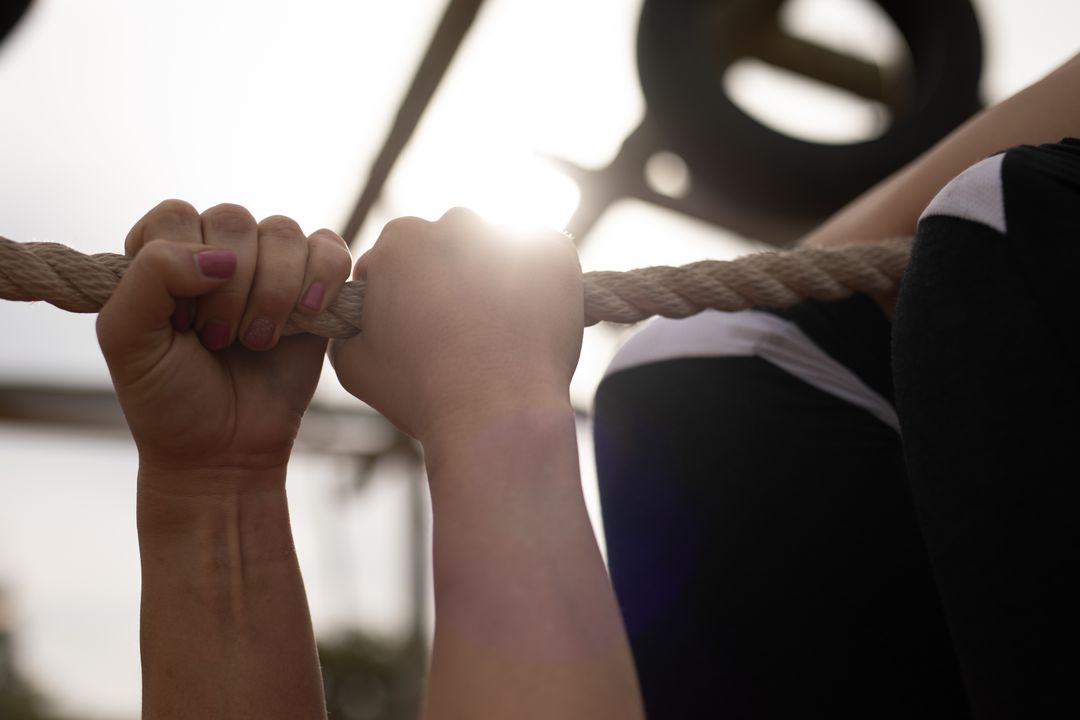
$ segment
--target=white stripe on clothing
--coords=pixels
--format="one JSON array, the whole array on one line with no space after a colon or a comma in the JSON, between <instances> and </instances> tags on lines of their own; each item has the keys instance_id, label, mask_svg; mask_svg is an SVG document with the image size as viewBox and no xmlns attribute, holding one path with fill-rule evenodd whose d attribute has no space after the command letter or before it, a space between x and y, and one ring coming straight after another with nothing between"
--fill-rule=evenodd
<instances>
[{"instance_id":1,"label":"white stripe on clothing","mask_svg":"<svg viewBox=\"0 0 1080 720\"><path fill-rule=\"evenodd\" d=\"M1004 154L998 154L983 160L970 167L947 184L933 199L919 219L934 216L951 216L969 220L988 226L1006 235L1006 222L1001 174Z\"/></svg>"},{"instance_id":2,"label":"white stripe on clothing","mask_svg":"<svg viewBox=\"0 0 1080 720\"><path fill-rule=\"evenodd\" d=\"M677 320L661 318L654 320L629 338L608 367L605 376L635 367L678 358L741 356L758 356L805 382L850 404L864 409L899 433L899 423L895 409L890 402L868 386L851 371L824 352L793 323L770 314L752 310L730 313L709 310L688 318Z\"/></svg>"}]
</instances>

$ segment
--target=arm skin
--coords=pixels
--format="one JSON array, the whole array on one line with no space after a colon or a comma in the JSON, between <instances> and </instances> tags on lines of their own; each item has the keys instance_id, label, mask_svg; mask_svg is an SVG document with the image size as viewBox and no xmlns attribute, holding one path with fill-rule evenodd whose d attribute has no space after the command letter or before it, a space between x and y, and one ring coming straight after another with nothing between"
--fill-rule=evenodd
<instances>
[{"instance_id":1,"label":"arm skin","mask_svg":"<svg viewBox=\"0 0 1080 720\"><path fill-rule=\"evenodd\" d=\"M376 342L353 341L334 352L343 384L423 441L434 505L437 626L425 715L429 720L503 718L643 718L628 642L581 500L573 414L567 397L568 373L554 379L542 370L555 366L527 342L479 320L503 302L520 300L523 294L489 295L457 315L467 323L446 336L436 328L395 334L432 341L380 353ZM99 333L117 391L140 449L138 524L143 570L142 638L145 718L325 718L313 635L288 523L284 468L295 431L317 376L318 341L290 340L292 348L262 369L239 349L226 361L231 379L249 379L229 389L234 399L280 394L281 369L308 368L290 407L221 408L221 385L204 397L190 389L211 371L187 366L195 343L185 327L195 319L207 349L220 353L251 325L261 305L250 244L234 243L245 282L215 278L168 278L171 252L158 247L133 268L99 318ZM953 176L993 152L1021 143L1051 142L1080 132L1080 61L1074 59L1037 84L975 117L919 159L849 205L801 242L823 247L913 234L921 210ZM134 256L154 237L213 245L213 220L172 203L157 207L133 229L127 245ZM392 366L414 353L427 363L452 345L457 342L442 384ZM459 303L458 287L420 307L411 296L383 315L391 325ZM328 285L324 308L340 285L326 270L325 250L310 253L305 289L314 273ZM459 213L440 222L451 235L491 233ZM269 309L277 327L270 340L244 339L249 351L266 352L276 347L284 310ZM223 341L198 323L222 308L230 329ZM563 309L551 308L548 317L565 316L579 327L580 287ZM214 408L229 411L227 432L204 418ZM417 288L436 285L441 269L429 265ZM498 340L487 362L466 351ZM454 381L472 363L481 366L471 383ZM414 387L374 387L397 374ZM229 309L225 284L248 304ZM408 408L436 406L439 397L446 412L410 413ZM530 329L545 326L539 316L514 323ZM228 217L219 227L236 230L237 212ZM179 366L163 374L163 353ZM371 293L368 314L378 305Z\"/></svg>"},{"instance_id":2,"label":"arm skin","mask_svg":"<svg viewBox=\"0 0 1080 720\"><path fill-rule=\"evenodd\" d=\"M134 260L98 317L98 336L116 391L139 453L137 520L142 569L141 644L143 668L143 717L149 720L184 719L217 720L256 719L319 720L326 716L320 671L302 579L293 546L285 492L285 470L302 416L315 390L327 342L311 335L279 336L292 310L313 314L332 301L347 277L351 260L342 238L327 230L306 237L290 219L275 216L258 223L240 206L221 205L200 214L184 202L166 201L144 216L129 234L126 245Z\"/></svg>"},{"instance_id":3,"label":"arm skin","mask_svg":"<svg viewBox=\"0 0 1080 720\"><path fill-rule=\"evenodd\" d=\"M284 470L238 471L235 478L225 471L157 471L142 467L139 474L137 509L142 575L141 646L143 665L143 718L273 718L320 719L325 717L322 683L304 588L292 541L284 487ZM264 486L266 490L177 495L174 488L204 484L223 485L234 483Z\"/></svg>"},{"instance_id":4,"label":"arm skin","mask_svg":"<svg viewBox=\"0 0 1080 720\"><path fill-rule=\"evenodd\" d=\"M920 157L855 200L801 240L800 244L822 247L871 242L898 237L914 235L919 216L937 193L953 178L975 163L995 153L1016 145L1056 142L1067 136L1080 136L1080 54L1041 80L1010 98L979 113Z\"/></svg>"},{"instance_id":5,"label":"arm skin","mask_svg":"<svg viewBox=\"0 0 1080 720\"><path fill-rule=\"evenodd\" d=\"M575 419L567 397L529 402L529 409L492 422L466 426L433 436L424 444L434 510L436 627L425 717L431 720L478 718L537 718L630 720L643 717L635 673L619 612L585 509L579 477Z\"/></svg>"},{"instance_id":6,"label":"arm skin","mask_svg":"<svg viewBox=\"0 0 1080 720\"><path fill-rule=\"evenodd\" d=\"M508 238L470 213L457 208L432 224L411 217L390 222L373 249L360 258L353 276L367 281L363 332L355 338L331 344L331 356L342 385L423 443L433 505L436 626L424 717L429 720L642 720L644 716L630 649L613 592L587 517L580 483L574 414L569 401L569 385L580 351L583 322L581 275L573 245L560 233Z\"/></svg>"}]
</instances>

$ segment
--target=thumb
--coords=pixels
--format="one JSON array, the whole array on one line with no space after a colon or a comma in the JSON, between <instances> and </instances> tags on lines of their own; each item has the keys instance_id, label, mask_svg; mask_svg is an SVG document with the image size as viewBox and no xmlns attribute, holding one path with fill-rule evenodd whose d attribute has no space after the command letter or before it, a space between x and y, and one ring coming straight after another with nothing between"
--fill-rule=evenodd
<instances>
[{"instance_id":1,"label":"thumb","mask_svg":"<svg viewBox=\"0 0 1080 720\"><path fill-rule=\"evenodd\" d=\"M366 342L367 336L363 331L353 337L342 339L334 339L329 342L326 354L343 388L359 399L368 402L368 389L375 381L370 372L371 361L366 355ZM352 276L353 280L366 282L374 248L363 253L355 263Z\"/></svg>"},{"instance_id":2,"label":"thumb","mask_svg":"<svg viewBox=\"0 0 1080 720\"><path fill-rule=\"evenodd\" d=\"M331 340L327 354L340 383L345 390L380 413L399 430L413 437L417 437L413 419L417 405L412 396L410 385L387 380L395 376L397 369L388 367L382 359L372 352L363 333L344 340Z\"/></svg>"},{"instance_id":3,"label":"thumb","mask_svg":"<svg viewBox=\"0 0 1080 720\"><path fill-rule=\"evenodd\" d=\"M99 343L114 376L123 368L137 371L139 367L151 368L169 350L173 333L172 318L178 299L199 297L223 285L236 272L237 258L236 251L210 248L205 245L154 240L143 247L123 276L110 298L98 315L97 330Z\"/></svg>"},{"instance_id":4,"label":"thumb","mask_svg":"<svg viewBox=\"0 0 1080 720\"><path fill-rule=\"evenodd\" d=\"M344 339L334 339L329 342L326 353L342 387L356 397L366 402L369 394L368 389L373 383L369 371L370 360L365 357L364 338L362 333L355 337Z\"/></svg>"}]
</instances>

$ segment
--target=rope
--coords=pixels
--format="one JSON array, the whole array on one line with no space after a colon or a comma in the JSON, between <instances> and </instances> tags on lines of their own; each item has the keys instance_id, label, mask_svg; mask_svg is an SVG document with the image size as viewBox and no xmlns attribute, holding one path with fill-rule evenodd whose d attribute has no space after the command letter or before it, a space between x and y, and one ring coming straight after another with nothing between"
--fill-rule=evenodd
<instances>
[{"instance_id":1,"label":"rope","mask_svg":"<svg viewBox=\"0 0 1080 720\"><path fill-rule=\"evenodd\" d=\"M702 261L678 267L656 266L621 272L591 272L583 274L586 326L602 321L631 324L655 315L676 318L686 317L707 309L734 311L759 305L789 306L803 299L838 300L859 292L884 296L896 291L910 255L910 238L829 250L808 248L755 253L730 261ZM23 301L44 301L70 312L93 313L101 309L130 263L130 257L107 253L87 255L60 244L36 242L19 243L0 237L0 299ZM364 282L347 282L334 303L317 317L292 313L283 331L287 335L307 332L327 337L347 338L359 332Z\"/></svg>"}]
</instances>

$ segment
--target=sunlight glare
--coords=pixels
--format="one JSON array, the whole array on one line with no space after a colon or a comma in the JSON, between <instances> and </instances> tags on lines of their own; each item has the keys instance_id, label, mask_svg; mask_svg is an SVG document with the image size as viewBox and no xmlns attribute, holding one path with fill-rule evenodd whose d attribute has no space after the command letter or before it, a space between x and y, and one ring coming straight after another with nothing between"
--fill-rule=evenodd
<instances>
[{"instance_id":1,"label":"sunlight glare","mask_svg":"<svg viewBox=\"0 0 1080 720\"><path fill-rule=\"evenodd\" d=\"M426 137L409 153L402 173L392 181L395 195L403 195L406 188L409 196L409 213L435 220L452 207L459 206L472 210L489 222L515 230L511 235L528 237L538 228L562 230L579 204L580 192L576 183L522 143L482 141L468 142L464 133L459 133L456 144L447 142L445 137Z\"/></svg>"},{"instance_id":2,"label":"sunlight glare","mask_svg":"<svg viewBox=\"0 0 1080 720\"><path fill-rule=\"evenodd\" d=\"M580 199L580 191L574 182L538 157L499 158L492 155L489 164L475 166L469 174L462 178L462 190L470 198L465 204L490 222L518 230L527 231L542 228L561 230L568 222Z\"/></svg>"}]
</instances>

